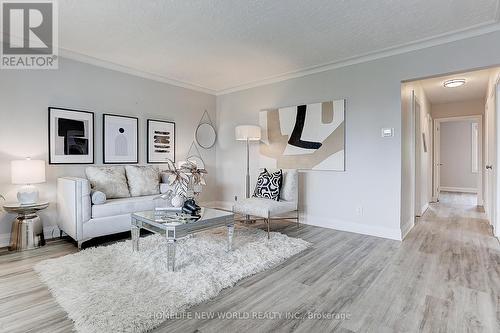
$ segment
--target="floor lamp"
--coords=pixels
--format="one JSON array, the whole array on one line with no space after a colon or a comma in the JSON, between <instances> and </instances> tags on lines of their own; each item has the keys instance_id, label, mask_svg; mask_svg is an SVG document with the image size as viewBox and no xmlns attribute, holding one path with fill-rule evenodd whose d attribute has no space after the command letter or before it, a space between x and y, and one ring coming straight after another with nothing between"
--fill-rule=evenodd
<instances>
[{"instance_id":1,"label":"floor lamp","mask_svg":"<svg viewBox=\"0 0 500 333\"><path fill-rule=\"evenodd\" d=\"M235 136L236 140L241 141L246 141L246 198L250 198L250 182L249 161L249 142L254 141L259 141L261 138L261 129L259 126L249 125L240 125L235 128ZM249 220L249 216L247 214L246 218L247 222Z\"/></svg>"}]
</instances>

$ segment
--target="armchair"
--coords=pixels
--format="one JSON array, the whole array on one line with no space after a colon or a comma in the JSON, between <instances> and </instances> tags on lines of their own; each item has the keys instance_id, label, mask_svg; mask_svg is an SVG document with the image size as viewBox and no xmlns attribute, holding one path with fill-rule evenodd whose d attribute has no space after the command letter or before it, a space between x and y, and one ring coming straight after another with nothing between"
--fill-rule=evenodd
<instances>
[{"instance_id":1,"label":"armchair","mask_svg":"<svg viewBox=\"0 0 500 333\"><path fill-rule=\"evenodd\" d=\"M296 219L298 227L300 222L299 218L298 201L298 171L294 169L283 169L283 181L279 201L269 199L252 197L244 199L234 204L233 209L234 213L253 216L264 220L267 225L268 240L270 236L270 220L289 219ZM296 213L291 217L284 217L283 214L289 214L291 213Z\"/></svg>"}]
</instances>

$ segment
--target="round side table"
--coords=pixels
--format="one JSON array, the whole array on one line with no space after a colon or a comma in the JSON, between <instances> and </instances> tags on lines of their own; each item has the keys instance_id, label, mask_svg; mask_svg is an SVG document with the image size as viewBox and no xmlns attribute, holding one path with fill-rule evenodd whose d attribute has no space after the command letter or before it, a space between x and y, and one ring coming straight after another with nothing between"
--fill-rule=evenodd
<instances>
[{"instance_id":1,"label":"round side table","mask_svg":"<svg viewBox=\"0 0 500 333\"><path fill-rule=\"evenodd\" d=\"M22 205L18 203L6 204L3 207L6 212L17 214L17 218L12 223L11 237L9 249L11 251L20 251L38 248L39 247L45 245L42 222L40 218L37 214L37 212L46 208L49 206L49 202L40 202L30 205Z\"/></svg>"}]
</instances>

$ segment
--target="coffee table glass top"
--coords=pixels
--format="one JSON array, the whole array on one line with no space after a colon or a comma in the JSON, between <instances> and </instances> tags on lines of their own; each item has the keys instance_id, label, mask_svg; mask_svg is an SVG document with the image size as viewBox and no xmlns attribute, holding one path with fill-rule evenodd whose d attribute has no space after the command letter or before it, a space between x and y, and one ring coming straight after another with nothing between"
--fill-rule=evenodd
<instances>
[{"instance_id":1,"label":"coffee table glass top","mask_svg":"<svg viewBox=\"0 0 500 333\"><path fill-rule=\"evenodd\" d=\"M201 208L197 218L190 215L184 214L177 210L153 211L148 211L138 212L133 214L134 218L147 222L153 222L157 224L172 225L170 226L178 225L196 223L202 223L205 221L233 216L233 213L231 212L208 208Z\"/></svg>"}]
</instances>

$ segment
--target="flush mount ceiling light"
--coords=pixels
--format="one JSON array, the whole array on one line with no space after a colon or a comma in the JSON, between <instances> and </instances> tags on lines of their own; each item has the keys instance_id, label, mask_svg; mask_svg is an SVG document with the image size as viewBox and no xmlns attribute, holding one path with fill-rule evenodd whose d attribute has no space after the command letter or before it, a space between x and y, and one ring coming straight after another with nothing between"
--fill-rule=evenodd
<instances>
[{"instance_id":1,"label":"flush mount ceiling light","mask_svg":"<svg viewBox=\"0 0 500 333\"><path fill-rule=\"evenodd\" d=\"M452 79L444 82L444 87L449 88L454 88L459 87L465 84L466 80L464 79Z\"/></svg>"}]
</instances>

